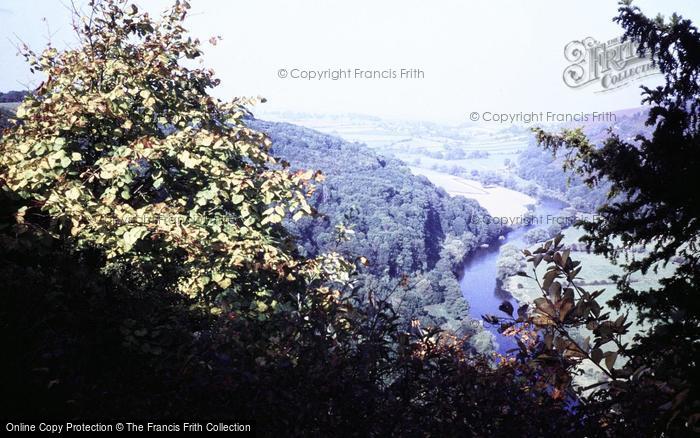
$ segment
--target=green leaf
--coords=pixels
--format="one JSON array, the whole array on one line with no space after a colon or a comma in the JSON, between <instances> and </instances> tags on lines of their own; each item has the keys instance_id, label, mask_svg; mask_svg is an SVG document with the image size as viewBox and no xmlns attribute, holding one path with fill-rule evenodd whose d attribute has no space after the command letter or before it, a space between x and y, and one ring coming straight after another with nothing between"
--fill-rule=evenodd
<instances>
[{"instance_id":1,"label":"green leaf","mask_svg":"<svg viewBox=\"0 0 700 438\"><path fill-rule=\"evenodd\" d=\"M144 237L148 232L147 228L143 226L136 226L126 231L122 237L123 242L125 251L130 251L133 247L137 241Z\"/></svg>"},{"instance_id":2,"label":"green leaf","mask_svg":"<svg viewBox=\"0 0 700 438\"><path fill-rule=\"evenodd\" d=\"M231 194L231 199L232 203L237 205L243 202L245 198L243 195L237 194L233 194L232 196Z\"/></svg>"},{"instance_id":3,"label":"green leaf","mask_svg":"<svg viewBox=\"0 0 700 438\"><path fill-rule=\"evenodd\" d=\"M80 190L76 187L74 187L67 191L65 195L67 199L73 200L77 200L80 196Z\"/></svg>"}]
</instances>

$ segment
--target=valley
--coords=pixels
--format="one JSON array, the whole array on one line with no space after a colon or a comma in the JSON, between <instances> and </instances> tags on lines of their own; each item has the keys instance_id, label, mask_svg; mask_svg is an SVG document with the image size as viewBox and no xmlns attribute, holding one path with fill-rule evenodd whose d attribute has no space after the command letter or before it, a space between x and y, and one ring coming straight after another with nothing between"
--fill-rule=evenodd
<instances>
[{"instance_id":1,"label":"valley","mask_svg":"<svg viewBox=\"0 0 700 438\"><path fill-rule=\"evenodd\" d=\"M292 113L264 114L271 119L279 118L354 142L365 144L379 154L403 161L414 175L424 177L452 197L474 199L488 214L471 217L476 220L497 222L504 226L501 237L467 253L459 276L461 293L467 303L471 320L484 326L480 320L482 315L498 313L498 307L504 300L512 302L514 306L530 303L540 295L534 281L514 275L519 268L525 268L524 257L520 256L517 261L505 260L501 249L514 246L519 251L533 246L537 237L543 240L562 232L565 244L576 249L571 256L582 262L581 285L590 290L605 288L600 303L606 302L617 293L616 284L610 277L622 273L622 269L602 256L588 252L578 241L584 231L567 225L573 223L573 217L584 217L604 199L605 193L599 188L591 191L575 178L567 182L559 163L534 146L529 129L522 127L494 130L467 124L455 127L441 126L430 123L387 121L374 117L355 115L316 115ZM649 131L642 125L643 113L637 110L618 111L619 119L613 129L628 137ZM472 341L502 354L515 346L514 339L501 336L493 326ZM658 286L659 279L672 275L676 268L671 264L647 275L636 274L632 281L636 289L643 290ZM584 364L577 382L582 386L594 383L603 376L593 365ZM591 123L584 128L593 140L600 140L608 128L603 123ZM426 307L431 315L444 313L439 303ZM628 343L643 327L634 325L624 340ZM633 308L624 308L620 314L628 314L628 320L635 321L636 315ZM528 226L526 220L519 219L533 217L540 218ZM559 220L564 226L549 224L547 218L552 222ZM504 266L509 267L510 272L502 272Z\"/></svg>"}]
</instances>

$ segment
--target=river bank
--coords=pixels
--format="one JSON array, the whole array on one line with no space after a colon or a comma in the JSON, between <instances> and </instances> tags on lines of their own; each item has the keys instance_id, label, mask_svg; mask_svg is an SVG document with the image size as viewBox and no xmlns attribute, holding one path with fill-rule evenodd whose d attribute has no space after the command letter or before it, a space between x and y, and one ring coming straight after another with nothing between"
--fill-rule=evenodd
<instances>
[{"instance_id":1,"label":"river bank","mask_svg":"<svg viewBox=\"0 0 700 438\"><path fill-rule=\"evenodd\" d=\"M480 247L473 251L465 260L460 278L460 286L463 295L469 304L471 318L481 321L481 316L487 314L495 314L499 312L498 308L503 301L510 301L516 309L519 301L506 289L502 285L498 279L497 263L500 249L504 244L512 244L523 249L530 245L523 240L526 232L539 225L537 223L524 221L520 226L511 228L504 234L502 239L497 239L489 243L488 247ZM561 216L561 213L568 205L556 199L543 198L536 204L532 213L535 217L554 218ZM495 350L502 353L515 346L515 341L511 338L503 336L493 327L485 327L492 336L496 347Z\"/></svg>"}]
</instances>

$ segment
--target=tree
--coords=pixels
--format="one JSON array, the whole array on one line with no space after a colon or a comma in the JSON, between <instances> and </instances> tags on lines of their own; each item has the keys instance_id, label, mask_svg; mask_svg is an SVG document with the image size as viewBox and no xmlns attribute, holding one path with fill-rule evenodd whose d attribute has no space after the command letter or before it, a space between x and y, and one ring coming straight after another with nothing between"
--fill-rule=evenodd
<instances>
[{"instance_id":1,"label":"tree","mask_svg":"<svg viewBox=\"0 0 700 438\"><path fill-rule=\"evenodd\" d=\"M341 307L339 286L345 287L353 264L331 252L309 259L297 255L295 242L281 224L284 218L295 220L313 213L308 201L312 180L321 180L321 174L309 171L290 172L286 163L271 156L269 138L245 125L247 99L223 103L206 94L218 81L211 70L187 68L181 61L201 56L200 42L188 37L182 23L189 5L178 1L159 21L120 0L89 2L93 13L88 17L76 16L74 26L80 46L60 52L51 46L39 55L26 47L22 50L33 71L43 73L46 80L22 102L0 141L3 242L10 251L2 277L12 279L15 272L23 272L29 292L25 301L46 304L44 296L66 296L58 310L46 305L43 320L60 320L63 325L86 320L88 308L119 326L125 323L130 307L154 297L147 307L152 310L162 303L159 315L139 321L153 330L125 328L113 351L123 344L154 355L143 362L161 370L181 362L180 350L196 356L195 332L220 332L227 342L215 348L234 350L241 360L298 360L300 354L279 347L287 332L297 333L301 349L305 343L300 332L319 322L324 328L310 331L335 336L333 327L348 327L347 318L328 309ZM157 358L167 350L151 348L143 335L170 331L170 322L158 328L149 325L169 319L189 328L186 338L169 357ZM97 354L70 336L81 336L66 327L66 336L34 332L33 326L26 327L16 312L4 316L19 337L25 331L71 345L85 356ZM90 272L94 280L67 282L74 274L58 277L54 266L41 265L54 260L73 260L76 273ZM84 294L92 294L96 283L119 296L113 300L123 305L106 314L109 301L84 302ZM190 316L186 309L234 318L193 325L182 322ZM87 407L99 391L89 394L77 383L67 395L79 398L75 406ZM66 382L81 381L80 366L74 372L57 365ZM22 363L29 369L36 368L35 357L43 357L45 347L39 343L37 353ZM3 287L7 302L16 302L16 282ZM109 393L124 382L91 381ZM73 314L63 312L68 302L79 303ZM323 318L308 318L320 308L329 310ZM243 337L230 334L248 326ZM107 328L106 340L116 335ZM44 269L53 276L36 275ZM324 343L325 335L313 339Z\"/></svg>"},{"instance_id":2,"label":"tree","mask_svg":"<svg viewBox=\"0 0 700 438\"><path fill-rule=\"evenodd\" d=\"M39 56L25 46L24 53L33 71L46 75L44 83L19 106L16 114L17 124L3 137L0 173L5 188L26 202L18 213L27 226L41 227L54 234L69 236L80 247L96 246L105 252L110 264L140 269L144 277L164 288L213 301L224 298L235 307L264 309L273 304L268 292L302 276L303 265L281 223L288 214L296 219L312 212L306 198L311 194L310 181L321 176L310 172L293 173L269 154L270 142L266 136L243 125L242 118L248 114L242 98L225 104L209 96L206 90L218 84L211 70L184 68L179 60L200 57L199 41L187 38L180 23L186 12L186 3L177 3L158 23L132 6L127 12L116 2L92 2L95 13L87 26L75 24L81 47L60 52L50 46Z\"/></svg>"},{"instance_id":3,"label":"tree","mask_svg":"<svg viewBox=\"0 0 700 438\"><path fill-rule=\"evenodd\" d=\"M524 234L523 239L526 243L531 244L531 245L536 243L543 242L549 238L549 233L543 228L534 228L529 230Z\"/></svg>"},{"instance_id":4,"label":"tree","mask_svg":"<svg viewBox=\"0 0 700 438\"><path fill-rule=\"evenodd\" d=\"M497 275L498 279L503 280L508 277L514 275L524 268L524 258L521 251L514 245L510 244L506 244L500 248L499 257L496 264L497 268Z\"/></svg>"},{"instance_id":5,"label":"tree","mask_svg":"<svg viewBox=\"0 0 700 438\"><path fill-rule=\"evenodd\" d=\"M616 21L625 28L625 38L639 42L639 54L649 54L664 76L665 84L653 89L643 87L643 103L649 105L647 124L655 129L650 137L638 136L631 142L612 134L599 147L591 143L580 130L569 130L555 136L537 128L537 140L547 149L565 157L564 168L579 173L591 187L610 183L608 201L598 209L598 219L581 223L588 234L582 239L597 252L617 261L640 245L653 248L643 257L628 257L624 261L625 274L618 279L619 292L610 304L615 308L628 305L637 307L640 322L648 321L652 328L646 333L637 337L636 342L626 353L633 373L648 372L650 376L644 389L628 387L630 395L636 391L654 399L659 409L658 421L653 426L659 432L665 429L681 434L697 428L700 411L698 405L699 391L696 365L700 359L700 302L696 299L700 281L698 244L700 237L700 199L697 189L700 184L700 36L690 21L674 14L667 22L660 18L650 19L627 1L622 3ZM645 273L659 264L665 264L673 259L680 260L675 275L661 280L660 287L642 291L630 286L630 276L637 272ZM634 414L640 399L618 394L618 402L630 417L642 419ZM654 384L660 389L653 391Z\"/></svg>"}]
</instances>

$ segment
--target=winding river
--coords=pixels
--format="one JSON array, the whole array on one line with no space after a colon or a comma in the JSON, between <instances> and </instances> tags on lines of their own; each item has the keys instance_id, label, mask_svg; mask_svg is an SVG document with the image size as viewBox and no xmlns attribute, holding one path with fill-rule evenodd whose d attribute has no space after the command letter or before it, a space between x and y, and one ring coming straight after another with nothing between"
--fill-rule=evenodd
<instances>
[{"instance_id":1,"label":"winding river","mask_svg":"<svg viewBox=\"0 0 700 438\"><path fill-rule=\"evenodd\" d=\"M487 248L478 248L468 256L465 262L460 282L461 292L470 305L470 317L481 321L481 315L487 314L504 315L498 309L499 305L506 300L510 301L517 310L518 304L511 294L501 288L497 278L497 268L496 263L499 257L499 249L502 245L509 244L515 245L519 248L525 248L529 246L523 239L524 234L531 228L541 226L547 226L546 222L548 217L559 215L566 206L563 202L550 198L542 198L535 208L534 215L543 221L541 225L537 223L527 226L523 226L512 230L505 234L505 239L492 241ZM503 353L507 350L516 347L513 339L500 335L495 327L486 326L496 337L499 352Z\"/></svg>"}]
</instances>

